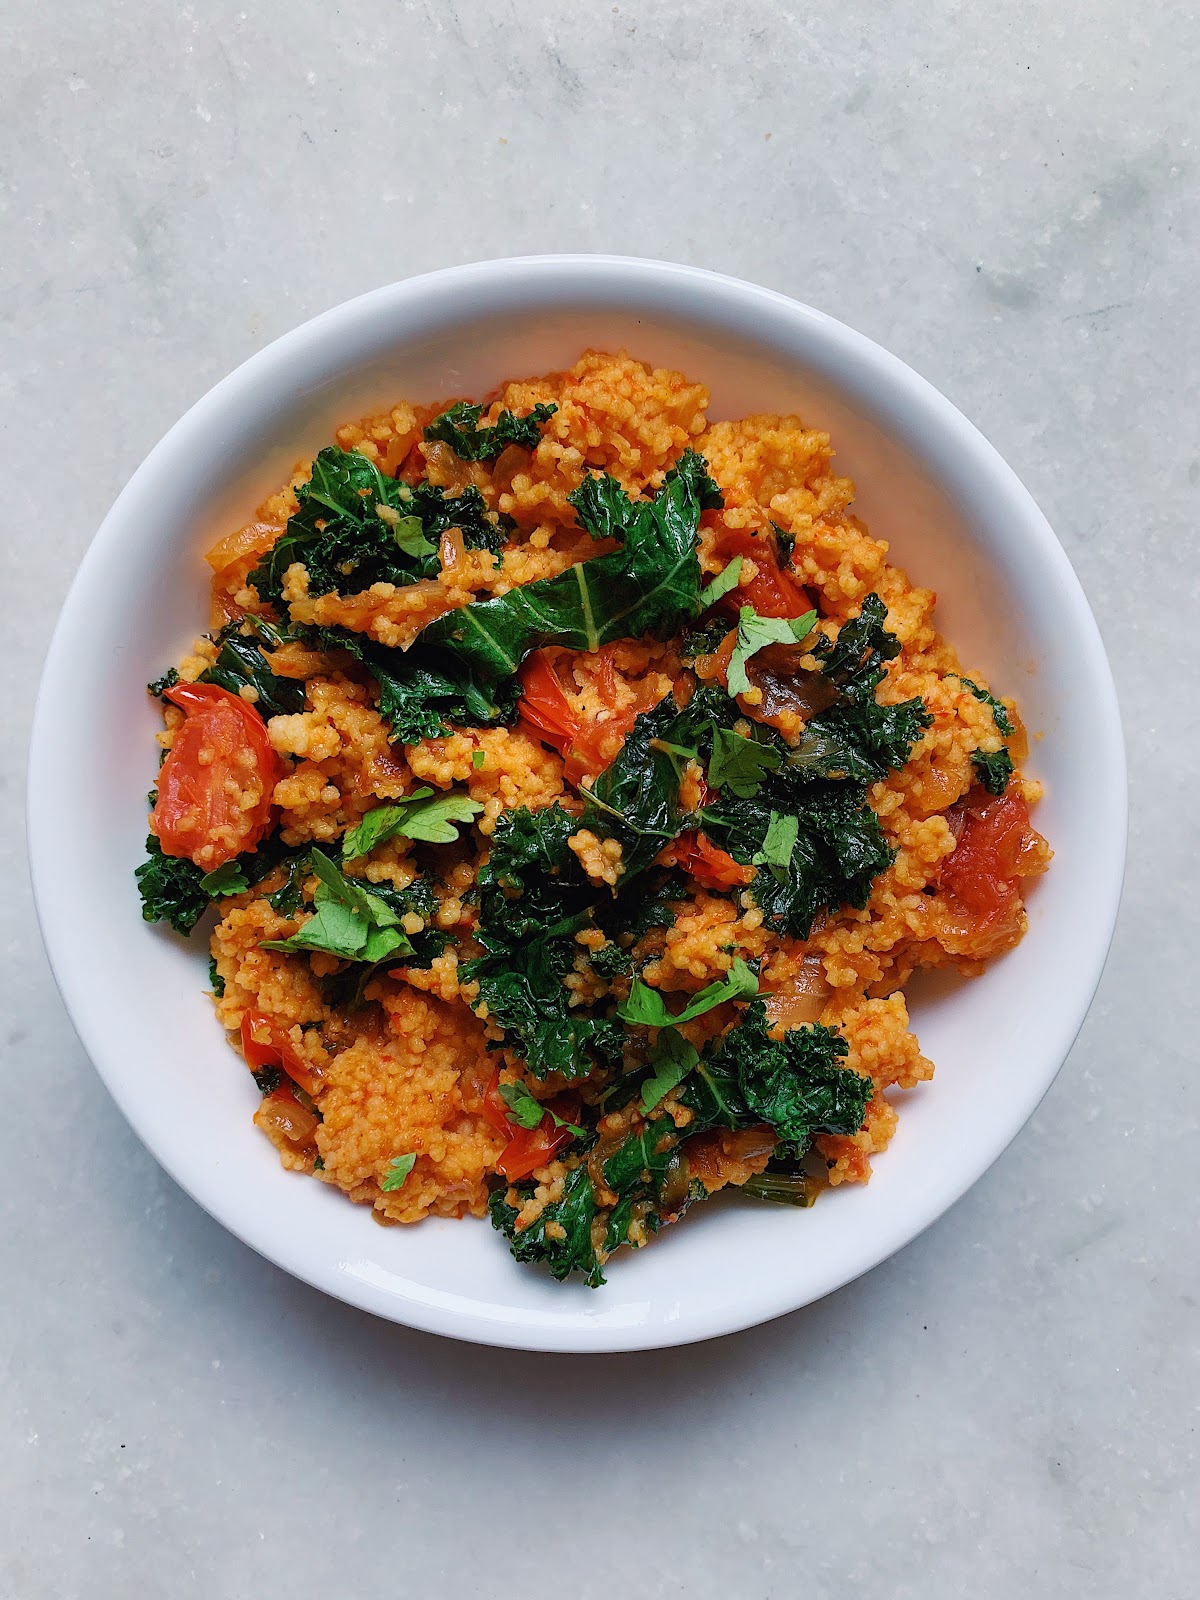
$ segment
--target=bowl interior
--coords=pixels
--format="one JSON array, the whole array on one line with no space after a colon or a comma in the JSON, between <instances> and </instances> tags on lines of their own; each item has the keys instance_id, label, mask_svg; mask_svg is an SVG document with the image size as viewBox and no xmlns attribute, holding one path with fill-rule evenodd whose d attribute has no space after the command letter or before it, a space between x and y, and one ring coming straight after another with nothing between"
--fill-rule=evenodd
<instances>
[{"instance_id":1,"label":"bowl interior","mask_svg":"<svg viewBox=\"0 0 1200 1600\"><path fill-rule=\"evenodd\" d=\"M85 1044L135 1129L173 1175L220 1220L272 1259L321 1287L395 1319L475 1339L548 1348L620 1348L684 1341L750 1323L815 1298L890 1253L951 1203L997 1155L1046 1090L1081 1021L1106 951L1119 883L1124 823L1120 739L1106 666L1092 619L1061 551L1018 482L966 421L908 369L836 323L764 293L697 274L529 271L440 275L353 302L273 346L207 396L157 448L121 498L84 562L51 651L37 717L31 777L31 850L40 914L57 975ZM586 347L619 348L707 383L713 419L792 410L832 434L839 468L857 482L857 510L915 580L938 590L938 621L965 663L1017 697L1035 743L1030 767L1048 786L1036 820L1057 851L1051 873L1032 890L1028 939L976 982L915 982L909 999L921 1047L938 1065L934 1083L901 1098L900 1130L867 1188L831 1193L809 1213L733 1204L703 1209L644 1253L615 1258L603 1291L555 1285L514 1264L486 1223L432 1221L412 1229L382 1229L336 1193L286 1174L250 1120L258 1095L210 1010L203 936L189 943L142 923L131 871L141 858L159 720L143 689L206 625L206 544L250 518L257 503L344 421L399 400L482 396L502 378L565 367ZM65 749L91 782L84 807L56 781Z\"/></svg>"}]
</instances>

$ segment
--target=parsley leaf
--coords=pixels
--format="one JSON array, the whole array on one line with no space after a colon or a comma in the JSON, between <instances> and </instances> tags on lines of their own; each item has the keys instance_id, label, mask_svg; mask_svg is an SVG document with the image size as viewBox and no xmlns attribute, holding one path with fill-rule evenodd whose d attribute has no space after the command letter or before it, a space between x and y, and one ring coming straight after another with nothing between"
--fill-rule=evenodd
<instances>
[{"instance_id":1,"label":"parsley leaf","mask_svg":"<svg viewBox=\"0 0 1200 1600\"><path fill-rule=\"evenodd\" d=\"M629 997L617 1007L617 1015L627 1022L655 1027L668 1027L690 1021L728 1001L755 995L758 990L758 975L739 957L735 957L728 974L705 987L676 1015L670 1012L660 991L647 985L639 978L634 978Z\"/></svg>"},{"instance_id":2,"label":"parsley leaf","mask_svg":"<svg viewBox=\"0 0 1200 1600\"><path fill-rule=\"evenodd\" d=\"M530 650L552 643L592 653L610 641L647 634L664 639L695 612L701 585L696 536L702 509L722 502L702 458L687 450L654 499L631 501L613 479L590 477L570 496L582 526L595 536L620 538L623 549L573 566L558 575L519 586L503 595L470 604L439 617L419 635L418 646L434 647L449 654L480 683L512 678Z\"/></svg>"},{"instance_id":3,"label":"parsley leaf","mask_svg":"<svg viewBox=\"0 0 1200 1600\"><path fill-rule=\"evenodd\" d=\"M704 586L699 595L698 606L701 611L708 609L738 585L744 557L737 555L727 564L725 568Z\"/></svg>"},{"instance_id":4,"label":"parsley leaf","mask_svg":"<svg viewBox=\"0 0 1200 1600\"><path fill-rule=\"evenodd\" d=\"M424 439L448 443L460 459L473 462L494 460L511 444L529 450L535 449L540 440L542 427L559 409L554 403L538 403L522 418L507 410L500 411L496 424L479 428L478 423L484 408L464 401L451 406L424 429Z\"/></svg>"},{"instance_id":5,"label":"parsley leaf","mask_svg":"<svg viewBox=\"0 0 1200 1600\"><path fill-rule=\"evenodd\" d=\"M653 1075L641 1086L641 1104L643 1112L649 1113L699 1062L699 1051L673 1027L667 1027L660 1034L652 1061Z\"/></svg>"},{"instance_id":6,"label":"parsley leaf","mask_svg":"<svg viewBox=\"0 0 1200 1600\"><path fill-rule=\"evenodd\" d=\"M386 1174L380 1183L380 1187L383 1192L393 1192L402 1188L415 1165L416 1155L408 1152L391 1160Z\"/></svg>"},{"instance_id":7,"label":"parsley leaf","mask_svg":"<svg viewBox=\"0 0 1200 1600\"><path fill-rule=\"evenodd\" d=\"M745 798L754 794L767 774L776 770L783 764L784 752L775 745L758 739L745 737L729 729L715 727L712 736L712 754L708 765L707 780L712 789L729 789L733 794Z\"/></svg>"},{"instance_id":8,"label":"parsley leaf","mask_svg":"<svg viewBox=\"0 0 1200 1600\"><path fill-rule=\"evenodd\" d=\"M746 672L746 662L760 650L771 644L794 644L805 639L816 628L816 611L810 611L797 618L781 618L760 616L751 605L743 605L740 611L736 642L727 673L728 690L731 696L747 693L752 686Z\"/></svg>"},{"instance_id":9,"label":"parsley leaf","mask_svg":"<svg viewBox=\"0 0 1200 1600\"><path fill-rule=\"evenodd\" d=\"M398 926L401 917L381 896L369 892L344 876L327 856L314 847L310 854L311 867L319 879L314 898L315 913L288 939L261 941L261 947L291 952L318 950L346 960L374 964L391 956L412 954L412 944Z\"/></svg>"},{"instance_id":10,"label":"parsley leaf","mask_svg":"<svg viewBox=\"0 0 1200 1600\"><path fill-rule=\"evenodd\" d=\"M751 858L753 865L768 867L781 884L786 884L792 856L796 846L800 826L798 816L771 812L766 833L761 847Z\"/></svg>"},{"instance_id":11,"label":"parsley leaf","mask_svg":"<svg viewBox=\"0 0 1200 1600\"><path fill-rule=\"evenodd\" d=\"M457 823L469 823L484 810L483 805L462 794L450 793L436 794L432 788L422 786L401 801L373 808L344 836L342 853L344 861L364 856L381 843L397 835L428 843L452 843L459 838Z\"/></svg>"},{"instance_id":12,"label":"parsley leaf","mask_svg":"<svg viewBox=\"0 0 1200 1600\"><path fill-rule=\"evenodd\" d=\"M551 1107L540 1102L521 1084L511 1083L499 1085L499 1094L509 1108L506 1114L507 1120L527 1130L537 1128L548 1115L554 1128L567 1130L575 1137L582 1138L586 1136L586 1130L559 1116Z\"/></svg>"}]
</instances>

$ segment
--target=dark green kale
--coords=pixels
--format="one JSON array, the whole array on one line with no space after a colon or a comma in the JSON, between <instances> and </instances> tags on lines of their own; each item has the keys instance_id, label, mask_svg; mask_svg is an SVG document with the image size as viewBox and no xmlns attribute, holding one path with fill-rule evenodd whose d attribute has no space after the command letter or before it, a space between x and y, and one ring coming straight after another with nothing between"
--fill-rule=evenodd
<instances>
[{"instance_id":1,"label":"dark green kale","mask_svg":"<svg viewBox=\"0 0 1200 1600\"><path fill-rule=\"evenodd\" d=\"M210 989L216 998L223 997L225 990L225 981L218 971L215 957L210 957L208 966Z\"/></svg>"},{"instance_id":2,"label":"dark green kale","mask_svg":"<svg viewBox=\"0 0 1200 1600\"><path fill-rule=\"evenodd\" d=\"M500 815L493 835L490 860L479 871L480 914L475 936L486 953L463 966L463 981L479 983L479 998L538 1079L557 1072L570 1079L586 1076L598 1066L616 1066L621 1060L625 1032L618 1018L596 1015L572 1005L564 981L581 950L574 936L591 923L591 903L597 894L566 842L580 823L556 805L533 812L523 808Z\"/></svg>"},{"instance_id":3,"label":"dark green kale","mask_svg":"<svg viewBox=\"0 0 1200 1600\"><path fill-rule=\"evenodd\" d=\"M632 973L633 965L630 953L618 944L610 942L599 949L591 952L588 959L593 970L600 978L609 979L621 975Z\"/></svg>"},{"instance_id":4,"label":"dark green kale","mask_svg":"<svg viewBox=\"0 0 1200 1600\"><path fill-rule=\"evenodd\" d=\"M769 1035L764 1003L756 998L748 1004L740 1022L720 1039L685 1077L678 1098L695 1114L684 1130L668 1114L641 1123L607 1156L598 1175L594 1156L583 1155L568 1170L561 1199L546 1206L527 1230L516 1229L518 1209L507 1201L508 1190L498 1190L491 1199L492 1224L508 1236L514 1256L522 1262L544 1262L559 1280L576 1270L592 1288L604 1282L601 1258L675 1220L707 1190L688 1172L687 1139L714 1126L740 1130L767 1121L779 1136L776 1159L799 1163L817 1132L851 1134L860 1130L873 1089L871 1080L838 1065L848 1052L845 1040L834 1030L817 1025L789 1030L780 1040ZM536 1184L528 1181L514 1186L520 1201L532 1196ZM614 1197L601 1206L596 1186L597 1174Z\"/></svg>"},{"instance_id":5,"label":"dark green kale","mask_svg":"<svg viewBox=\"0 0 1200 1600\"><path fill-rule=\"evenodd\" d=\"M1008 747L1004 745L996 753L976 749L971 758L978 780L989 793L998 797L1005 793L1015 770ZM987 690L960 674L948 674L959 680L975 699L989 706L998 732L1005 738L1013 737L1016 729L1004 704Z\"/></svg>"},{"instance_id":6,"label":"dark green kale","mask_svg":"<svg viewBox=\"0 0 1200 1600\"><path fill-rule=\"evenodd\" d=\"M252 1076L261 1094L265 1097L275 1092L285 1082L285 1076L280 1068L268 1066L252 1071Z\"/></svg>"},{"instance_id":7,"label":"dark green kale","mask_svg":"<svg viewBox=\"0 0 1200 1600\"><path fill-rule=\"evenodd\" d=\"M794 534L783 529L772 522L772 526L776 548L777 558L780 567L785 570L791 567L793 554L796 541Z\"/></svg>"},{"instance_id":8,"label":"dark green kale","mask_svg":"<svg viewBox=\"0 0 1200 1600\"><path fill-rule=\"evenodd\" d=\"M167 669L160 677L147 684L147 692L154 697L162 698L167 690L175 686L179 681L179 675L177 669L173 666Z\"/></svg>"},{"instance_id":9,"label":"dark green kale","mask_svg":"<svg viewBox=\"0 0 1200 1600\"><path fill-rule=\"evenodd\" d=\"M186 858L164 856L157 837L150 834L146 843L148 859L134 872L142 902L142 915L146 922L166 921L176 931L184 935L190 934L209 904L209 895L201 886L203 871Z\"/></svg>"},{"instance_id":10,"label":"dark green kale","mask_svg":"<svg viewBox=\"0 0 1200 1600\"><path fill-rule=\"evenodd\" d=\"M805 1154L815 1133L853 1134L861 1128L868 1103L874 1093L872 1081L837 1064L849 1051L845 1040L834 1030L818 1024L790 1029L779 1039L770 1036L764 1002L756 998L747 1005L742 1017L687 1079L679 1098L694 1112L699 1127L723 1126L732 1129L766 1121L781 1140L775 1155L797 1159Z\"/></svg>"},{"instance_id":11,"label":"dark green kale","mask_svg":"<svg viewBox=\"0 0 1200 1600\"><path fill-rule=\"evenodd\" d=\"M681 752L700 751L717 719L727 723L738 715L736 705L719 688L699 685L685 708L679 710L672 695L667 695L654 709L638 716L620 752L586 793L583 825L622 844L622 879L643 871L657 854L688 826L688 816L680 801Z\"/></svg>"},{"instance_id":12,"label":"dark green kale","mask_svg":"<svg viewBox=\"0 0 1200 1600\"><path fill-rule=\"evenodd\" d=\"M728 620L717 617L684 634L679 646L681 660L690 663L700 656L714 654L720 646L731 629Z\"/></svg>"},{"instance_id":13,"label":"dark green kale","mask_svg":"<svg viewBox=\"0 0 1200 1600\"><path fill-rule=\"evenodd\" d=\"M380 686L379 712L391 724L391 742L410 744L449 733L454 724L472 727L492 726L513 720L520 687L512 680L486 686L476 681L468 668L448 654L414 649L407 652L381 645L361 634L335 626L298 630L309 643L323 650L344 649L365 667Z\"/></svg>"},{"instance_id":14,"label":"dark green kale","mask_svg":"<svg viewBox=\"0 0 1200 1600\"><path fill-rule=\"evenodd\" d=\"M462 460L474 462L495 460L507 447L514 445L532 451L540 441L541 429L558 409L554 403L538 403L522 418L507 410L501 411L495 424L481 428L477 425L484 408L464 401L453 405L424 429L425 440L446 442Z\"/></svg>"},{"instance_id":15,"label":"dark green kale","mask_svg":"<svg viewBox=\"0 0 1200 1600\"><path fill-rule=\"evenodd\" d=\"M827 710L809 719L798 744L787 758L793 771L822 778L844 778L869 784L902 767L924 731L933 724L919 697L893 705L882 705L872 697L854 698L846 694Z\"/></svg>"},{"instance_id":16,"label":"dark green kale","mask_svg":"<svg viewBox=\"0 0 1200 1600\"><path fill-rule=\"evenodd\" d=\"M289 520L285 532L248 578L263 600L281 605L283 580L289 566L300 561L308 572L308 593L359 592L380 581L404 585L436 576L440 569L438 538L452 527L461 530L465 546L499 551L506 538L478 489L471 484L454 497L427 481L414 485L386 476L367 456L330 447L317 454L310 481L297 489L298 510Z\"/></svg>"},{"instance_id":17,"label":"dark green kale","mask_svg":"<svg viewBox=\"0 0 1200 1600\"><path fill-rule=\"evenodd\" d=\"M303 682L278 676L270 668L259 639L246 636L241 632L242 623L234 622L220 632L216 640L220 647L214 663L201 676L199 681L215 684L237 694L247 684L256 691L255 708L265 720L275 716L302 712L305 705L305 688Z\"/></svg>"},{"instance_id":18,"label":"dark green kale","mask_svg":"<svg viewBox=\"0 0 1200 1600\"><path fill-rule=\"evenodd\" d=\"M211 901L224 893L237 892L257 883L292 853L277 835L264 841L256 851L239 856L213 874L206 874L186 858L164 856L158 838L151 834L147 839L148 858L135 872L143 908L143 917L147 922L166 921L179 933L189 935Z\"/></svg>"},{"instance_id":19,"label":"dark green kale","mask_svg":"<svg viewBox=\"0 0 1200 1600\"><path fill-rule=\"evenodd\" d=\"M834 642L818 635L809 652L818 658L823 673L836 686L855 696L871 694L882 680L886 663L900 654L901 642L884 627L888 610L880 596L873 593L866 596L859 615L842 625Z\"/></svg>"},{"instance_id":20,"label":"dark green kale","mask_svg":"<svg viewBox=\"0 0 1200 1600\"><path fill-rule=\"evenodd\" d=\"M1006 738L1013 736L1016 730L1003 703L987 690L960 674L953 673L947 675L957 678L975 699L990 706L997 731Z\"/></svg>"},{"instance_id":21,"label":"dark green kale","mask_svg":"<svg viewBox=\"0 0 1200 1600\"><path fill-rule=\"evenodd\" d=\"M886 607L876 594L867 595L859 616L843 624L835 643L819 636L810 651L819 659L821 678L837 692L834 700L809 719L797 747L789 755L789 764L796 772L816 778L844 778L863 783L873 782L904 765L914 744L933 722L919 697L894 705L879 705L874 694L884 675L885 663L900 653L900 642L885 629Z\"/></svg>"},{"instance_id":22,"label":"dark green kale","mask_svg":"<svg viewBox=\"0 0 1200 1600\"><path fill-rule=\"evenodd\" d=\"M976 749L971 758L978 780L989 793L998 797L1005 793L1015 770L1007 745L994 752L986 752Z\"/></svg>"},{"instance_id":23,"label":"dark green kale","mask_svg":"<svg viewBox=\"0 0 1200 1600\"><path fill-rule=\"evenodd\" d=\"M571 496L581 524L595 537L620 539L621 550L574 566L554 577L535 581L488 600L476 602L438 618L420 634L418 644L449 652L480 683L510 679L529 652L548 643L593 652L612 640L646 635L666 639L696 612L701 583L696 537L702 510L723 502L702 458L688 450L654 499L631 501L612 478L591 476Z\"/></svg>"},{"instance_id":24,"label":"dark green kale","mask_svg":"<svg viewBox=\"0 0 1200 1600\"><path fill-rule=\"evenodd\" d=\"M491 1197L490 1212L493 1226L508 1236L513 1257L521 1263L545 1262L554 1278L561 1281L576 1271L582 1274L589 1287L600 1287L605 1281L592 1241L592 1226L597 1209L595 1188L586 1161L570 1169L565 1178L561 1197L546 1208L530 1226L520 1231L516 1228L518 1210L508 1204L505 1189L497 1189ZM554 1223L562 1236L548 1236L546 1229Z\"/></svg>"},{"instance_id":25,"label":"dark green kale","mask_svg":"<svg viewBox=\"0 0 1200 1600\"><path fill-rule=\"evenodd\" d=\"M894 855L860 784L809 782L784 770L767 777L753 797L723 796L701 813L705 832L742 864L751 865L763 857L773 818L796 818L796 838L786 859L770 868L761 865L750 888L770 927L804 938L820 910L847 905L862 909L867 904L874 879L890 865Z\"/></svg>"}]
</instances>

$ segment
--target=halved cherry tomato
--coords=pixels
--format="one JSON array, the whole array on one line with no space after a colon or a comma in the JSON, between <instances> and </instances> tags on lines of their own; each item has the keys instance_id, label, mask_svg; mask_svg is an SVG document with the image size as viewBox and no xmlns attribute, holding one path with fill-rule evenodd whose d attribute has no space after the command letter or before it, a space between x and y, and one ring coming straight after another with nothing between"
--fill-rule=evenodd
<instances>
[{"instance_id":1,"label":"halved cherry tomato","mask_svg":"<svg viewBox=\"0 0 1200 1600\"><path fill-rule=\"evenodd\" d=\"M521 717L542 741L558 751L564 759L567 780L578 787L584 776L596 777L608 764L612 757L605 753L632 727L637 714L636 704L616 713L601 726L589 727L571 706L547 651L537 649L525 660L519 674L523 694L518 709ZM615 699L615 681L611 650L606 646L599 654L599 684L602 692L608 699Z\"/></svg>"},{"instance_id":2,"label":"halved cherry tomato","mask_svg":"<svg viewBox=\"0 0 1200 1600\"><path fill-rule=\"evenodd\" d=\"M499 1172L512 1181L520 1180L548 1163L575 1136L566 1128L557 1126L547 1111L536 1128L528 1129L513 1124L507 1117L508 1108L499 1092L499 1071L497 1071L483 1100L483 1113L487 1121L509 1139L496 1164ZM575 1123L579 1114L579 1101L574 1095L563 1094L546 1103L564 1122Z\"/></svg>"},{"instance_id":3,"label":"halved cherry tomato","mask_svg":"<svg viewBox=\"0 0 1200 1600\"><path fill-rule=\"evenodd\" d=\"M1004 796L980 802L970 800L950 813L951 825L959 838L954 852L946 859L941 878L942 885L985 925L1010 908L1018 893L1017 886L1023 857L1036 838L1029 824L1028 806L1017 797Z\"/></svg>"},{"instance_id":4,"label":"halved cherry tomato","mask_svg":"<svg viewBox=\"0 0 1200 1600\"><path fill-rule=\"evenodd\" d=\"M315 1095L320 1087L320 1083L288 1038L285 1031L275 1020L256 1010L244 1012L240 1028L240 1038L243 1055L251 1071L255 1072L270 1068L277 1068L310 1095Z\"/></svg>"},{"instance_id":5,"label":"halved cherry tomato","mask_svg":"<svg viewBox=\"0 0 1200 1600\"><path fill-rule=\"evenodd\" d=\"M677 864L700 883L713 888L730 888L743 886L754 877L753 869L739 863L728 853L711 842L702 831L681 834L673 846Z\"/></svg>"},{"instance_id":6,"label":"halved cherry tomato","mask_svg":"<svg viewBox=\"0 0 1200 1600\"><path fill-rule=\"evenodd\" d=\"M273 788L286 771L282 760L272 747L264 720L252 706L238 696L214 684L180 683L166 691L166 697L187 713L158 775L158 797L150 823L165 855L188 858L208 872L256 845L269 827Z\"/></svg>"},{"instance_id":7,"label":"halved cherry tomato","mask_svg":"<svg viewBox=\"0 0 1200 1600\"><path fill-rule=\"evenodd\" d=\"M757 535L746 528L726 529L718 537L716 551L728 561L739 555L754 561L758 571L748 584L735 588L717 604L726 614L736 618L741 605L751 605L762 616L795 618L814 608L803 587L780 566L774 542L769 534Z\"/></svg>"}]
</instances>

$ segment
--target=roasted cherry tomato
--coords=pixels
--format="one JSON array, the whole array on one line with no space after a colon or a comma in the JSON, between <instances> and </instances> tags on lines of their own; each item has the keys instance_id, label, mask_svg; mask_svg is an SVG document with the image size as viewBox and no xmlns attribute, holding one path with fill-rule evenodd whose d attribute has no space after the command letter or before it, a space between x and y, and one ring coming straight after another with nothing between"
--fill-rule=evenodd
<instances>
[{"instance_id":1,"label":"roasted cherry tomato","mask_svg":"<svg viewBox=\"0 0 1200 1600\"><path fill-rule=\"evenodd\" d=\"M758 571L748 584L735 588L719 602L720 609L735 619L741 606L750 605L762 616L793 618L815 609L806 591L779 563L774 541L769 534L756 534L745 528L727 529L719 535L716 547L718 553L728 561L739 555L754 562Z\"/></svg>"},{"instance_id":2,"label":"roasted cherry tomato","mask_svg":"<svg viewBox=\"0 0 1200 1600\"><path fill-rule=\"evenodd\" d=\"M284 764L271 745L265 722L254 707L233 693L214 684L180 683L166 691L166 697L187 713L157 777L158 798L150 822L165 855L189 858L207 873L255 846L269 829L273 788L285 772Z\"/></svg>"},{"instance_id":3,"label":"roasted cherry tomato","mask_svg":"<svg viewBox=\"0 0 1200 1600\"><path fill-rule=\"evenodd\" d=\"M251 1071L256 1072L269 1068L281 1070L289 1079L313 1096L320 1087L318 1080L288 1038L286 1032L275 1020L256 1010L249 1010L243 1014L240 1030L242 1052Z\"/></svg>"},{"instance_id":4,"label":"roasted cherry tomato","mask_svg":"<svg viewBox=\"0 0 1200 1600\"><path fill-rule=\"evenodd\" d=\"M983 923L989 923L1013 905L1022 861L1033 837L1026 803L1017 797L1003 796L979 803L970 801L950 814L958 839L954 852L948 857L942 871L941 884Z\"/></svg>"},{"instance_id":5,"label":"roasted cherry tomato","mask_svg":"<svg viewBox=\"0 0 1200 1600\"><path fill-rule=\"evenodd\" d=\"M753 878L753 868L739 863L728 853L711 842L702 831L682 833L673 847L677 863L681 869L706 886L719 889L743 886Z\"/></svg>"},{"instance_id":6,"label":"roasted cherry tomato","mask_svg":"<svg viewBox=\"0 0 1200 1600\"><path fill-rule=\"evenodd\" d=\"M483 1110L486 1120L509 1140L497 1161L497 1170L512 1182L528 1176L538 1168L546 1165L574 1136L568 1128L557 1126L548 1111L536 1128L528 1129L516 1125L507 1118L508 1107L499 1093L499 1070L484 1097ZM567 1094L556 1097L546 1104L566 1123L575 1123L579 1114L579 1101L575 1096Z\"/></svg>"}]
</instances>

